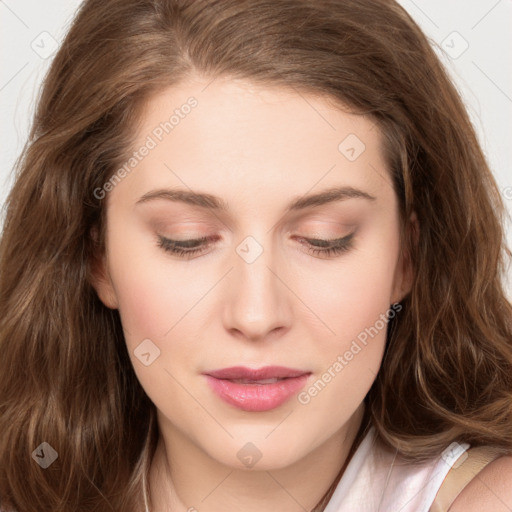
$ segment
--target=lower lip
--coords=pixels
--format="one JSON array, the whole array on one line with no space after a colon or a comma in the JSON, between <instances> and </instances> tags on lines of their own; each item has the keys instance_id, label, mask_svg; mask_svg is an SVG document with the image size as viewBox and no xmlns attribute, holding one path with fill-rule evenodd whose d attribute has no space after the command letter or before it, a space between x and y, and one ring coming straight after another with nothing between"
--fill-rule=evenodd
<instances>
[{"instance_id":1,"label":"lower lip","mask_svg":"<svg viewBox=\"0 0 512 512\"><path fill-rule=\"evenodd\" d=\"M288 378L269 384L242 384L223 379L219 379L206 375L207 382L213 391L222 399L226 402L242 410L252 412L259 412L271 410L280 406L301 389L305 384L310 374L305 374L297 377Z\"/></svg>"}]
</instances>

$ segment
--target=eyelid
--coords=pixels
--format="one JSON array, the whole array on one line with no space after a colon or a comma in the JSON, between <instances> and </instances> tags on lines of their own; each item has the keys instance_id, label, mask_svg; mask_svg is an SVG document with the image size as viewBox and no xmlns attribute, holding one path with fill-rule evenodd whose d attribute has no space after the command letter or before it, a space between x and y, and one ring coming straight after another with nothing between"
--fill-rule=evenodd
<instances>
[{"instance_id":1,"label":"eyelid","mask_svg":"<svg viewBox=\"0 0 512 512\"><path fill-rule=\"evenodd\" d=\"M296 236L302 245L307 245L307 252L327 259L331 259L351 250L353 246L353 241L357 230L351 231L351 233L340 238L332 239L319 238L319 239ZM218 236L197 238L184 240L170 239L158 234L157 239L157 245L165 251L173 254L183 259L189 259L196 255L200 256L209 248L212 242L219 238ZM187 244L190 244L187 249Z\"/></svg>"},{"instance_id":2,"label":"eyelid","mask_svg":"<svg viewBox=\"0 0 512 512\"><path fill-rule=\"evenodd\" d=\"M315 233L313 236L325 237L325 232L328 230L336 230L333 232L350 232L357 228L357 224L354 222L349 222L327 221L323 219L319 220L314 219L312 220L308 219L306 222L294 225L292 231L288 232L309 232L313 231Z\"/></svg>"},{"instance_id":3,"label":"eyelid","mask_svg":"<svg viewBox=\"0 0 512 512\"><path fill-rule=\"evenodd\" d=\"M355 231L352 232L347 234L340 237L332 238L321 236L317 238L318 237L309 237L297 235L296 237L299 238L303 239L308 241L321 242L328 244L333 244L337 243L342 242L354 236L355 232Z\"/></svg>"}]
</instances>

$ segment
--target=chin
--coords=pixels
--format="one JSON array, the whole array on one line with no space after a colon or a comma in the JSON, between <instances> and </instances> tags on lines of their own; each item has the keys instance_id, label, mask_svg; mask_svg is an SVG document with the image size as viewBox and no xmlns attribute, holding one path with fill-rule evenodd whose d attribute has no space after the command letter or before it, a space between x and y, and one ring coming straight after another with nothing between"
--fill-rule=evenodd
<instances>
[{"instance_id":1,"label":"chin","mask_svg":"<svg viewBox=\"0 0 512 512\"><path fill-rule=\"evenodd\" d=\"M296 436L297 442L294 437L289 436L290 442L284 444L280 438L274 440L265 438L270 430L266 429L264 435L249 435L232 439L223 445L219 446L205 447L212 458L224 465L237 470L260 471L279 470L292 465L308 454L303 449L308 445L302 439L299 443L300 435Z\"/></svg>"}]
</instances>

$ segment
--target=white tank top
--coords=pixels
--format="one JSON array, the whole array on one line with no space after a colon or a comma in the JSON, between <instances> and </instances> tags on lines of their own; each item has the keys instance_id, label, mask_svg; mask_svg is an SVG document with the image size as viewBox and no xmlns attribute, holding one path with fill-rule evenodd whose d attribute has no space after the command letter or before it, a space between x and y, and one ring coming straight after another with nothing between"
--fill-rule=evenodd
<instances>
[{"instance_id":1,"label":"white tank top","mask_svg":"<svg viewBox=\"0 0 512 512\"><path fill-rule=\"evenodd\" d=\"M439 455L424 463L413 463L404 461L399 455L376 442L375 427L372 426L353 455L324 511L325 512L428 512L444 479L456 460L471 446L466 443L453 443Z\"/></svg>"}]
</instances>

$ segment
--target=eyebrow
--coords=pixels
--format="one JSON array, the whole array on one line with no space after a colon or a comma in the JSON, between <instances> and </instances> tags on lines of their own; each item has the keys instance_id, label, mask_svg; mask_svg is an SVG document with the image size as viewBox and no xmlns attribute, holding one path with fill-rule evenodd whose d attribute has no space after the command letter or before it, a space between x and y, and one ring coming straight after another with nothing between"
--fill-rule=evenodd
<instances>
[{"instance_id":1,"label":"eyebrow","mask_svg":"<svg viewBox=\"0 0 512 512\"><path fill-rule=\"evenodd\" d=\"M229 211L229 206L224 200L216 196L206 193L202 193L181 189L157 189L144 194L135 204L145 203L157 199L162 199L175 202L182 202L194 206L198 206L207 209L225 212ZM330 203L354 198L363 199L370 201L375 201L376 197L362 190L352 187L345 186L326 189L318 193L294 198L290 204L286 207L286 212L291 212L324 205Z\"/></svg>"}]
</instances>

